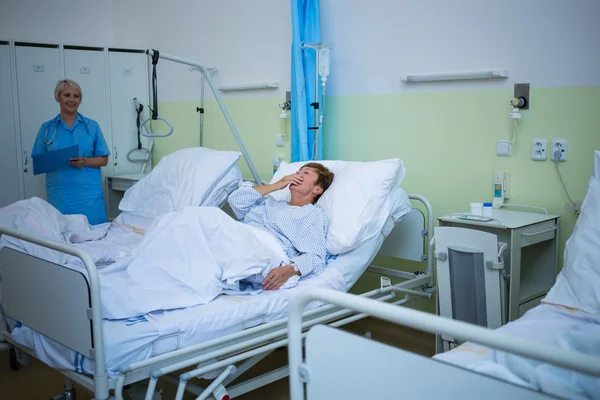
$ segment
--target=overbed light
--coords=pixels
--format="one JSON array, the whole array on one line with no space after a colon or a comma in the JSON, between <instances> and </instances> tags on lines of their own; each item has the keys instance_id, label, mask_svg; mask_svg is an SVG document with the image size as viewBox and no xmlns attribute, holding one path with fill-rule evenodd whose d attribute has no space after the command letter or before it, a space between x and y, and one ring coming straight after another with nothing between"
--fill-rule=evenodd
<instances>
[{"instance_id":1,"label":"overbed light","mask_svg":"<svg viewBox=\"0 0 600 400\"><path fill-rule=\"evenodd\" d=\"M479 71L469 72L443 73L427 74L415 74L402 76L401 81L405 83L432 82L439 81L473 80L480 79L506 79L509 75L509 71L506 69L498 69L496 70Z\"/></svg>"}]
</instances>

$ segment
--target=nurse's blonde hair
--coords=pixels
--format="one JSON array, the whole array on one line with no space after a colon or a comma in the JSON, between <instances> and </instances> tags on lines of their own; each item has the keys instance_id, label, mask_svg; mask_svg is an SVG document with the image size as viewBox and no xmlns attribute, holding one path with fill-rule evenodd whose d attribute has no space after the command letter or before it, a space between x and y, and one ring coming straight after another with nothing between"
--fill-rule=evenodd
<instances>
[{"instance_id":1,"label":"nurse's blonde hair","mask_svg":"<svg viewBox=\"0 0 600 400\"><path fill-rule=\"evenodd\" d=\"M72 80L68 79L63 79L58 81L54 90L54 96L56 101L59 102L59 97L61 93L66 87L70 87L78 91L80 98L81 101L82 99L82 91L80 85L76 82Z\"/></svg>"}]
</instances>

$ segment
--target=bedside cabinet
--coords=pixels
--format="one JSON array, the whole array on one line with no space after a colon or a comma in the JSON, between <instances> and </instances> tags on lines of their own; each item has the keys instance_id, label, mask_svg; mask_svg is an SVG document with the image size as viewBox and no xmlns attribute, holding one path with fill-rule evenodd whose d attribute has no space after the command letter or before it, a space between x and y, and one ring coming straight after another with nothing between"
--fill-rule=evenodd
<instances>
[{"instance_id":1,"label":"bedside cabinet","mask_svg":"<svg viewBox=\"0 0 600 400\"><path fill-rule=\"evenodd\" d=\"M499 241L507 244L507 249L504 253L504 259L505 271L508 275L507 287L504 302L506 312L505 321L512 321L520 317L527 311L540 303L554 283L557 275L558 259L559 216L513 211L493 210L491 220L487 221L478 221L465 218L468 214L452 214L438 218L439 226L450 226L485 231L496 235Z\"/></svg>"}]
</instances>

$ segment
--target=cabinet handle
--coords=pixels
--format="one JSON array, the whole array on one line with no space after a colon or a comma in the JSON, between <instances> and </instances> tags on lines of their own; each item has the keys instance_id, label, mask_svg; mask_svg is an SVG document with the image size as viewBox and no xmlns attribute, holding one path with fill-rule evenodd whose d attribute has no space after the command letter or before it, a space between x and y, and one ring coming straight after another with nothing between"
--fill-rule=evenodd
<instances>
[{"instance_id":1,"label":"cabinet handle","mask_svg":"<svg viewBox=\"0 0 600 400\"><path fill-rule=\"evenodd\" d=\"M556 226L554 226L548 229L537 232L529 233L523 233L520 235L528 237L535 236L553 231L557 230L556 229Z\"/></svg>"}]
</instances>

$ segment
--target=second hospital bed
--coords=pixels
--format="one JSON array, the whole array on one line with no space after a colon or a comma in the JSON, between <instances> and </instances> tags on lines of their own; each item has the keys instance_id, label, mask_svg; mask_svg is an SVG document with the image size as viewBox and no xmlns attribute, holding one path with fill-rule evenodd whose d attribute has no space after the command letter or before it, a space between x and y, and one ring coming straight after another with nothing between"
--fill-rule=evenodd
<instances>
[{"instance_id":1,"label":"second hospital bed","mask_svg":"<svg viewBox=\"0 0 600 400\"><path fill-rule=\"evenodd\" d=\"M42 295L34 296L26 311L16 304L17 298L5 298L5 304L17 321L11 333L5 332L5 337L12 343L62 372L85 387L96 392L97 399L100 390L116 389L115 393L118 399L124 384L151 377L149 393L153 391L157 378L184 367L203 367L205 372L220 371L222 363L235 354L239 361L247 360L235 374L230 368L228 375L219 375L216 386L207 388L209 394L224 390L224 386L275 348L286 344L281 342L286 333L282 328L290 299L304 289L325 288L344 291L351 287L382 247L384 254L401 257L403 252L418 261L426 261L431 249L423 245L432 220L430 204L422 196L410 195L413 200L422 202L427 214L427 225L420 210L414 210L405 216L399 209L409 210L407 194L399 189L393 193L397 198L397 207L387 218L381 232L355 249L336 257L330 257L326 272L317 277L302 281L297 288L252 296L221 296L211 303L186 309L167 311L126 320L102 320L103 345L94 344L94 329L90 329L90 315L94 308L72 309L66 314L55 315L56 307L77 304L76 297L93 298L91 287L78 294L71 290L78 285L73 279L81 279L75 275L62 281L54 280L28 281L18 280L13 282L6 272L4 279L14 288L13 292L53 292L57 294L51 305ZM392 300L395 292L410 292L415 295L426 294L415 290L431 284L431 271L429 267L427 273L419 274L387 271L392 274L407 280L403 283L374 290L366 295L384 300ZM329 321L340 325L362 317L343 318L352 313L331 307L320 307L306 313L313 323ZM34 263L24 254L11 252L12 264L20 263L28 266L20 269L20 273L31 266L29 273L42 273L51 278L57 270L56 265L38 260ZM287 375L287 367L266 374L259 379L234 387L228 392L237 395ZM148 219L126 214L121 217L121 224L138 227L148 223ZM48 325L63 326L64 330L49 329ZM187 389L201 390L190 384ZM388 235L391 240L382 245ZM394 230L394 222L401 220ZM407 302L407 297L396 302ZM99 354L105 363L99 363ZM310 308L322 305L315 303Z\"/></svg>"}]
</instances>

